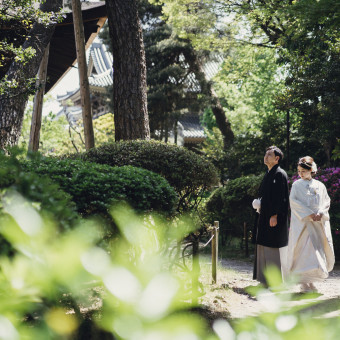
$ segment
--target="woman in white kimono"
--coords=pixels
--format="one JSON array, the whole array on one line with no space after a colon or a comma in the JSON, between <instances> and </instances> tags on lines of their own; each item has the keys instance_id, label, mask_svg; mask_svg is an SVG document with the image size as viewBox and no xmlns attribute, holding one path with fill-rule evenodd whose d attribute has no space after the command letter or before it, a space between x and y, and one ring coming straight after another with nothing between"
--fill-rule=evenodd
<instances>
[{"instance_id":1,"label":"woman in white kimono","mask_svg":"<svg viewBox=\"0 0 340 340\"><path fill-rule=\"evenodd\" d=\"M313 158L307 156L300 159L298 165L298 173L301 179L293 183L290 195L291 219L288 246L287 268L289 273L296 276L301 284L302 291L317 291L313 282L322 280L328 277L329 273L333 268L335 260L333 245L328 212L330 205L330 200L325 185L319 181L312 178L312 174L315 174L317 169Z\"/></svg>"}]
</instances>

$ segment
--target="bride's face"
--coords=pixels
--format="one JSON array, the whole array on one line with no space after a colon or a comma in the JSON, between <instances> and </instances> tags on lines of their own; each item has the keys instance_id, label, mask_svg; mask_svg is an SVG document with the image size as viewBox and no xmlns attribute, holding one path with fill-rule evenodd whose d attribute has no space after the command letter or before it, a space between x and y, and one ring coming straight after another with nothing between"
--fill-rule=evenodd
<instances>
[{"instance_id":1,"label":"bride's face","mask_svg":"<svg viewBox=\"0 0 340 340\"><path fill-rule=\"evenodd\" d=\"M298 166L298 175L299 175L301 179L305 180L309 180L313 177L311 175L312 171L311 169L309 170L304 168L300 166Z\"/></svg>"}]
</instances>

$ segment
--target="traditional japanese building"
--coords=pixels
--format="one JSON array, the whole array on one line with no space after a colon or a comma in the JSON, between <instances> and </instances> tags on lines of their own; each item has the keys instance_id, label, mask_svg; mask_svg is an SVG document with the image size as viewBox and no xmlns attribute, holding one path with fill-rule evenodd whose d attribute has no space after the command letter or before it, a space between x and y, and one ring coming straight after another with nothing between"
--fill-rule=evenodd
<instances>
[{"instance_id":1,"label":"traditional japanese building","mask_svg":"<svg viewBox=\"0 0 340 340\"><path fill-rule=\"evenodd\" d=\"M113 62L112 55L107 49L105 45L99 42L94 42L89 49L88 54L88 75L92 108L93 119L112 111L109 105L108 92L113 83L113 70L112 66ZM170 131L167 141L189 147L194 146L204 141L206 137L198 115L186 114L181 117L178 122L176 131ZM58 116L65 114L71 124L81 120L82 116L81 106L80 89L78 88L75 90L67 93L57 98L63 108L57 115ZM193 78L191 80L194 86L198 86Z\"/></svg>"},{"instance_id":2,"label":"traditional japanese building","mask_svg":"<svg viewBox=\"0 0 340 340\"><path fill-rule=\"evenodd\" d=\"M88 57L88 77L90 88L90 92L93 120L111 111L109 105L109 100L107 95L108 89L113 84L113 70L112 65L113 63L112 54L108 52L105 45L101 43L94 42L91 46L87 55ZM79 87L73 91L67 93L61 96L57 96L57 98L63 108L57 115L57 117L65 113L70 123L74 123L82 118L81 100Z\"/></svg>"}]
</instances>

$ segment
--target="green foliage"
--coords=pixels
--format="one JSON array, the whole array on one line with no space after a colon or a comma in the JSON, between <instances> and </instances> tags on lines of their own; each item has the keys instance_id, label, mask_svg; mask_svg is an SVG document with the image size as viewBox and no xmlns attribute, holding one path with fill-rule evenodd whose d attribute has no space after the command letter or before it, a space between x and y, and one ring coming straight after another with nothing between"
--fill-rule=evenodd
<instances>
[{"instance_id":1,"label":"green foliage","mask_svg":"<svg viewBox=\"0 0 340 340\"><path fill-rule=\"evenodd\" d=\"M282 71L277 62L277 56L275 51L258 47L246 46L242 45L231 48L227 57L225 58L220 71L214 78L215 84L215 88L219 96L225 104L225 109L234 131L238 136L248 132L263 134L263 125L267 122L270 115L278 116L283 114L276 110L274 102L278 94L282 92L283 88L283 80Z\"/></svg>"},{"instance_id":2,"label":"green foliage","mask_svg":"<svg viewBox=\"0 0 340 340\"><path fill-rule=\"evenodd\" d=\"M339 302L334 300L329 304L317 304L314 298L311 304L297 305L287 310L287 302L298 298L286 286L284 292L269 292L260 287L250 287L249 293L263 303L265 311L258 316L235 320L231 324L225 319L211 317L211 327L193 311L195 306L189 302L188 287L197 272L180 275L170 269L171 245L184 238L196 229L185 219L176 223L153 217L148 218L136 216L127 206L119 206L111 212L122 237L113 241L108 252L98 247L105 226L83 220L75 227L60 234L56 228L58 223L50 219L51 215L25 199L18 192L12 191L13 197L0 196L0 204L4 207L0 219L0 234L15 251L11 258L0 256L0 289L1 295L0 322L3 339L124 339L128 340L175 339L218 340L223 338L238 340L246 338L261 339L268 337L283 340L295 339L308 340L318 339L333 340L337 339L340 329L338 318L324 317L339 309ZM271 272L272 281L278 274ZM35 187L29 187L28 192L34 191ZM187 225L178 229L177 225Z\"/></svg>"},{"instance_id":3,"label":"green foliage","mask_svg":"<svg viewBox=\"0 0 340 340\"><path fill-rule=\"evenodd\" d=\"M340 139L338 139L337 142L336 146L332 153L333 153L332 159L333 158L335 160L340 160Z\"/></svg>"},{"instance_id":4,"label":"green foliage","mask_svg":"<svg viewBox=\"0 0 340 340\"><path fill-rule=\"evenodd\" d=\"M263 176L256 176L252 175L238 178L233 180L229 180L224 187L219 188L215 190L206 202L205 209L206 217L207 221L220 221L220 225L221 233L242 236L243 234L243 223L246 222L248 226L252 226L255 218L254 210L252 207L252 201L257 195L259 186L262 180Z\"/></svg>"},{"instance_id":5,"label":"green foliage","mask_svg":"<svg viewBox=\"0 0 340 340\"><path fill-rule=\"evenodd\" d=\"M34 93L36 88L35 79L24 79L23 82L8 80L6 74L12 62L16 62L23 65L27 64L34 55L36 51L31 47L24 47L24 42L28 39L30 30L36 22L45 25L62 20L63 16L63 12L43 12L39 7L42 1L32 0L7 0L1 2L0 13L0 95L8 95L12 89L19 87L17 86L25 87L27 92Z\"/></svg>"},{"instance_id":6,"label":"green foliage","mask_svg":"<svg viewBox=\"0 0 340 340\"><path fill-rule=\"evenodd\" d=\"M40 133L39 150L43 155L59 156L68 153L85 151L85 146L83 137L84 133L80 122L77 124L70 124L65 115L57 116L51 112L49 114L42 117L42 125ZM114 141L114 123L113 114L108 113L93 120L93 126L95 138L95 144L98 146L106 142ZM19 141L19 146L27 150L28 148L30 133L33 108L33 102L30 100L26 108L21 134ZM46 95L44 99L44 103L47 104L51 99L49 95Z\"/></svg>"},{"instance_id":7,"label":"green foliage","mask_svg":"<svg viewBox=\"0 0 340 340\"><path fill-rule=\"evenodd\" d=\"M290 9L289 27L286 34L282 36L281 44L283 49L280 53L282 63L289 63L286 81L287 88L282 99L281 106L288 109L294 108L300 111L301 123L299 130L300 134L305 137L305 148L310 150L313 143L324 149L325 156L319 158L324 160L324 164L331 165L332 151L335 147L340 127L338 118L340 93L339 88L340 60L339 55L340 50L339 41L340 34L339 25L339 19L340 7L338 2L331 0L316 1L303 0L295 3Z\"/></svg>"},{"instance_id":8,"label":"green foliage","mask_svg":"<svg viewBox=\"0 0 340 340\"><path fill-rule=\"evenodd\" d=\"M263 171L263 156L267 147L271 145L279 145L285 154L287 113L276 109L274 100L283 88L281 71L276 61L275 51L262 49L258 47L244 46L234 46L229 52L228 57L224 59L221 70L214 78L216 90L220 97L235 134L234 143L225 151L222 137L217 129L208 129L207 138L203 145L202 151L220 170L222 179L239 177L243 175L258 173ZM295 142L298 138L294 132L298 123L295 116L290 118L291 130L291 144L295 143L293 149L295 153L300 151ZM212 124L209 111L205 111L203 121L208 121L210 128Z\"/></svg>"},{"instance_id":9,"label":"green foliage","mask_svg":"<svg viewBox=\"0 0 340 340\"><path fill-rule=\"evenodd\" d=\"M202 147L202 151L207 159L213 163L215 167L219 170L220 177L220 181L222 184L226 180L227 174L230 176L230 172L228 170L228 164L226 161L226 155L224 147L223 137L221 131L216 127L212 127L212 130L205 129L206 139L203 143Z\"/></svg>"},{"instance_id":10,"label":"green foliage","mask_svg":"<svg viewBox=\"0 0 340 340\"><path fill-rule=\"evenodd\" d=\"M20 197L24 198L29 206L34 206L44 218L48 217L54 220L59 231L64 231L73 227L78 221L78 216L76 212L76 206L72 201L71 196L62 190L58 185L47 178L24 170L21 166L15 155L11 156L6 156L0 153L0 195L2 202L0 205L0 215L4 215L4 206L10 204L14 199L18 201L22 200ZM13 252L8 243L1 238L0 243L0 250L1 254L7 254ZM19 194L20 198L16 197L15 193ZM26 209L23 205L22 210Z\"/></svg>"},{"instance_id":11,"label":"green foliage","mask_svg":"<svg viewBox=\"0 0 340 340\"><path fill-rule=\"evenodd\" d=\"M201 107L204 102L204 85L202 86L204 79L197 69L197 58L190 41L179 38L173 31L172 27L166 24L161 18L161 7L149 6L149 8L144 9L144 13L139 12L141 16L145 18L147 25L144 31L144 43L147 63L148 85L148 107L150 119L150 129L156 138L160 136L154 133L157 131L166 132L177 122L181 115L190 112L190 114L199 113ZM158 7L158 12L150 15L150 11L154 12Z\"/></svg>"},{"instance_id":12,"label":"green foliage","mask_svg":"<svg viewBox=\"0 0 340 340\"><path fill-rule=\"evenodd\" d=\"M230 46L230 41L229 37L230 31L234 28L230 24L230 20L222 20L225 19L222 15L226 8L224 1L205 0L201 1L181 0L183 1L171 0L148 0L154 4L163 4L163 15L167 22L171 24L177 34L182 38L191 40L196 49L213 50L224 50ZM235 27L235 30L239 29L239 26Z\"/></svg>"},{"instance_id":13,"label":"green foliage","mask_svg":"<svg viewBox=\"0 0 340 340\"><path fill-rule=\"evenodd\" d=\"M287 164L288 158L286 154L286 142L283 138L284 123L281 118L274 115L269 115L267 124L263 124L263 134L251 131L235 136L234 142L228 150L223 150L223 139L221 134L217 128L213 128L212 132L207 131L207 139L203 144L202 151L205 155L220 171L222 184L229 179L234 179L243 176L262 173L266 168L263 162L263 158L267 147L271 145L278 145L285 155L282 167L287 170L294 168L299 157L306 150L296 141L292 141L289 160L289 164ZM272 134L270 131L276 131Z\"/></svg>"},{"instance_id":14,"label":"green foliage","mask_svg":"<svg viewBox=\"0 0 340 340\"><path fill-rule=\"evenodd\" d=\"M112 167L108 165L97 164L78 160L62 160L55 158L37 158L23 163L23 167L39 175L46 175L54 181L59 184L61 188L71 195L77 207L78 212L85 216L100 214L107 217L109 216L109 210L113 204L123 201L128 202L132 207L138 211L153 211L171 214L177 202L177 197L174 191L162 177L149 171L130 166L119 167Z\"/></svg>"},{"instance_id":15,"label":"green foliage","mask_svg":"<svg viewBox=\"0 0 340 340\"><path fill-rule=\"evenodd\" d=\"M216 340L200 317L187 311L192 305L187 302L186 288L191 276L180 277L169 270L169 244L184 237L183 229L174 228L156 219L151 223L139 218L125 207L120 207L112 213L123 237L114 241L109 253L96 246L102 232L100 227L92 223L82 223L76 228L61 235L56 234L51 221L42 218L37 210L30 204L24 212L15 200L6 211L7 215L0 218L0 232L17 251L11 261L7 257L0 258L0 290L3 294L0 310L0 320L3 332L11 339L102 339L106 338L125 339L181 339Z\"/></svg>"},{"instance_id":16,"label":"green foliage","mask_svg":"<svg viewBox=\"0 0 340 340\"><path fill-rule=\"evenodd\" d=\"M152 3L163 4L163 12L167 23L172 25L178 36L189 38L197 49L223 50L231 53L225 64L226 68L223 77L225 81L220 84L220 95L226 99L228 111L235 130L248 126L247 137L251 139L259 134L268 139L284 140L285 136L284 124L280 129L274 128L275 132L270 129L272 124L281 121L286 113L290 111L291 121L291 150L297 150L297 158L304 149L301 154L312 153L325 165L332 165L332 154L337 142L340 121L337 117L339 110L339 32L339 18L340 8L337 0L268 1L270 0L252 2L244 0L238 2L227 0L218 1L206 0L195 1L187 0L153 0ZM262 51L255 58L257 68L251 67L253 46ZM281 77L275 73L275 58L284 69ZM272 62L269 58L263 58L262 63L257 57L261 55L274 55ZM269 46L273 52L262 49ZM268 145L276 144L282 147L282 143L275 142ZM277 81L279 88L274 88ZM263 122L268 128L263 129ZM291 160L297 159L294 154ZM281 88L285 81L285 89ZM266 80L265 75L271 77Z\"/></svg>"},{"instance_id":17,"label":"green foliage","mask_svg":"<svg viewBox=\"0 0 340 340\"><path fill-rule=\"evenodd\" d=\"M114 142L115 138L114 133L114 115L111 113L107 113L104 115L102 115L96 119L93 120L93 126L95 138L95 145L99 146L105 143L110 142Z\"/></svg>"},{"instance_id":18,"label":"green foliage","mask_svg":"<svg viewBox=\"0 0 340 340\"><path fill-rule=\"evenodd\" d=\"M47 154L58 155L75 151L69 132L71 131L67 120L65 116L62 116L56 120L56 115L51 112L47 115L42 117L42 124L40 133L39 150L42 154ZM20 137L19 142L19 146L27 150L29 142L31 125L32 119L33 103L31 100L27 105ZM50 98L45 98L44 103L46 103ZM79 141L76 145L80 146Z\"/></svg>"},{"instance_id":19,"label":"green foliage","mask_svg":"<svg viewBox=\"0 0 340 340\"><path fill-rule=\"evenodd\" d=\"M80 156L83 160L103 164L107 164L113 166L119 166L130 165L146 169L162 176L173 186L178 194L180 199L178 207L178 211L186 211L196 208L203 195L206 190L217 183L218 179L217 171L213 165L202 157L182 147L157 141L149 141L138 140L134 141L123 141L115 143L109 143L97 148L92 149Z\"/></svg>"},{"instance_id":20,"label":"green foliage","mask_svg":"<svg viewBox=\"0 0 340 340\"><path fill-rule=\"evenodd\" d=\"M294 303L294 307L287 309L287 302L296 301L300 298L289 290L270 292L260 287L250 287L247 291L263 304L264 312L255 317L249 317L229 323L226 319L212 317L210 328L202 317L193 312L193 305L189 303L185 288L191 280L192 275L181 277L169 269L169 244L185 237L191 226L186 229L178 228L156 219L151 223L138 217L125 207L121 207L113 212L113 216L120 229L122 238L115 240L108 253L96 245L102 233L100 226L93 223L80 223L78 227L61 234L56 233L54 222L41 216L41 211L30 204L26 204L26 209L15 199L6 206L5 216L0 216L0 232L16 251L12 259L0 257L0 289L2 296L0 307L0 325L4 339L117 339L123 340L176 339L214 340L223 339L254 339L273 338L281 340L299 339L304 340L334 340L338 338L340 327L337 317L329 317L329 312L339 310L339 303L336 299L327 304L323 299L318 305L315 294L311 296L311 303ZM277 273L270 272L270 277L276 277ZM306 294L299 299L309 299Z\"/></svg>"}]
</instances>

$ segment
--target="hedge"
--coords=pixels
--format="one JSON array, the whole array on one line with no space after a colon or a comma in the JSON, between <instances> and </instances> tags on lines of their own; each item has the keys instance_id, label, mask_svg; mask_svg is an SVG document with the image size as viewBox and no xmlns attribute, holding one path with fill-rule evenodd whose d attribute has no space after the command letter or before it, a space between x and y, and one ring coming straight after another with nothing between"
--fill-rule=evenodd
<instances>
[{"instance_id":1,"label":"hedge","mask_svg":"<svg viewBox=\"0 0 340 340\"><path fill-rule=\"evenodd\" d=\"M60 232L70 229L76 225L79 220L79 216L76 211L76 207L72 200L71 196L62 190L57 183L53 183L49 178L44 178L33 173L24 171L18 161L13 157L8 157L0 154L0 215L5 216L4 205L9 199L9 203L14 198L13 194L18 193L44 217L49 219L54 222ZM12 255L15 251L8 242L0 235L0 254Z\"/></svg>"},{"instance_id":2,"label":"hedge","mask_svg":"<svg viewBox=\"0 0 340 340\"><path fill-rule=\"evenodd\" d=\"M13 190L20 194L29 201L35 203L36 208L42 211L43 214L49 214L54 220L58 221L60 231L61 230L68 229L74 225L78 220L78 216L76 212L76 206L72 201L72 197L66 192L62 190L60 186L49 179L30 172L28 168L22 167L20 163L14 158L1 155L0 158L0 188L3 197L6 191Z\"/></svg>"},{"instance_id":3,"label":"hedge","mask_svg":"<svg viewBox=\"0 0 340 340\"><path fill-rule=\"evenodd\" d=\"M220 222L220 227L222 235L226 235L243 236L243 225L245 221L249 227L252 227L255 219L255 211L252 207L252 202L257 196L259 186L263 178L263 175L258 176L250 175L231 180L228 181L225 186L215 190L208 199L205 206L206 220L209 222L217 220Z\"/></svg>"},{"instance_id":4,"label":"hedge","mask_svg":"<svg viewBox=\"0 0 340 340\"><path fill-rule=\"evenodd\" d=\"M192 209L196 207L205 190L218 183L218 173L213 164L197 154L191 151L179 146L158 141L133 140L135 141L122 141L114 143L108 143L79 155L72 155L71 158L76 158L80 157L82 160L94 162L100 164L106 164L112 166L121 166L130 165L146 169L156 173L163 177L174 187L180 198L178 208L180 211Z\"/></svg>"},{"instance_id":5,"label":"hedge","mask_svg":"<svg viewBox=\"0 0 340 340\"><path fill-rule=\"evenodd\" d=\"M24 162L23 165L26 169L41 175L46 175L54 181L59 184L61 188L70 194L77 207L77 211L85 216L101 214L108 216L110 207L115 203L121 201L125 201L138 211L155 211L170 214L173 212L177 202L177 195L171 186L160 176L149 171L130 166L118 167L114 167L78 160L74 160L51 158L41 158Z\"/></svg>"}]
</instances>

